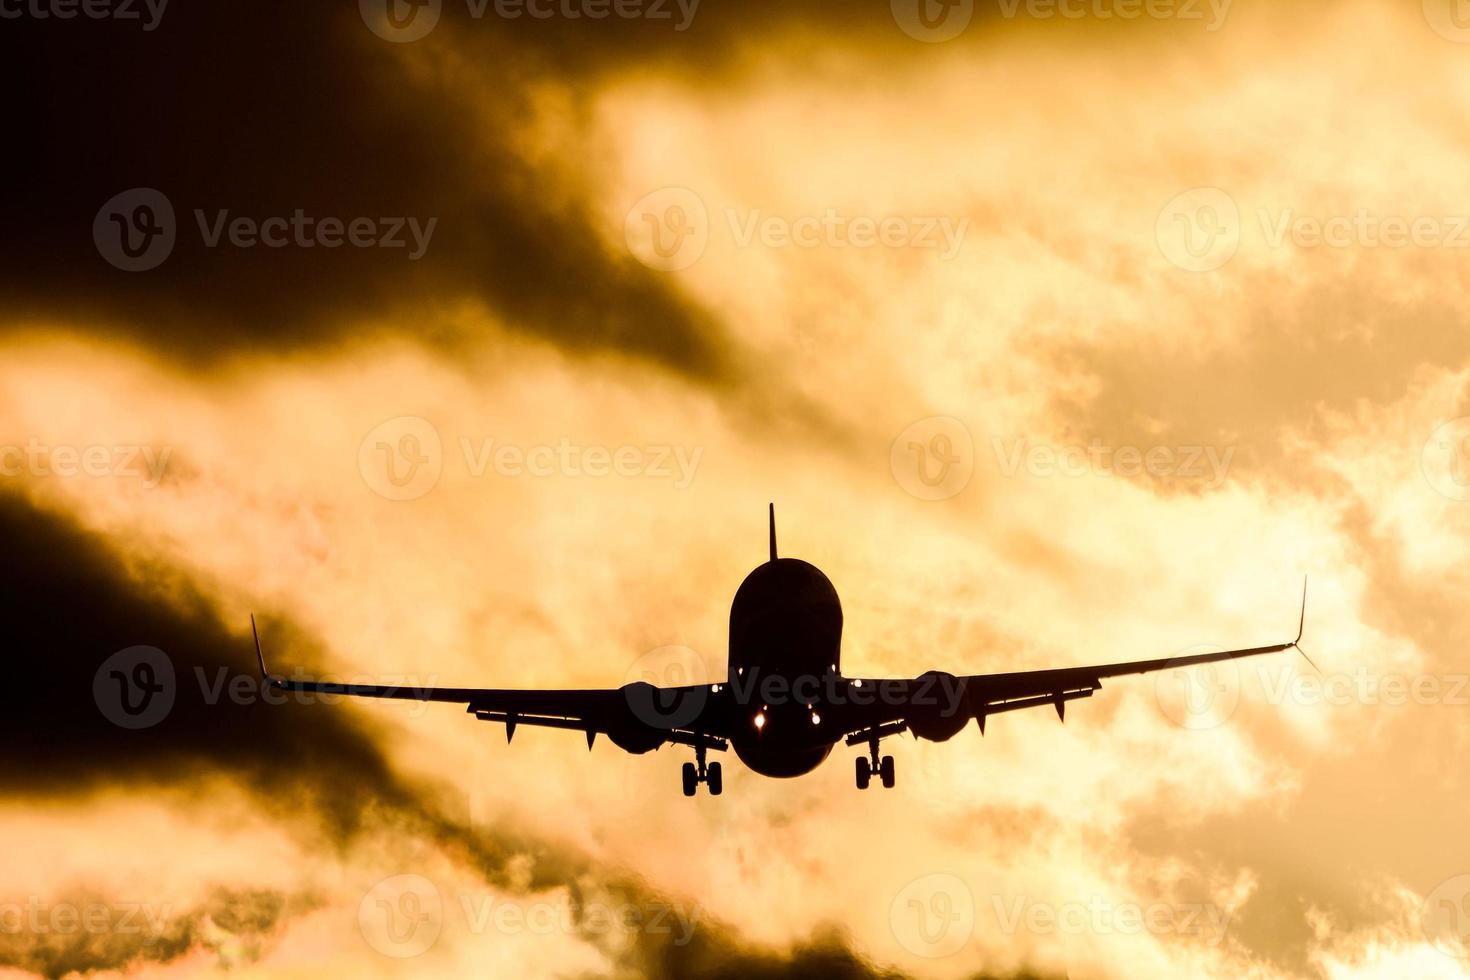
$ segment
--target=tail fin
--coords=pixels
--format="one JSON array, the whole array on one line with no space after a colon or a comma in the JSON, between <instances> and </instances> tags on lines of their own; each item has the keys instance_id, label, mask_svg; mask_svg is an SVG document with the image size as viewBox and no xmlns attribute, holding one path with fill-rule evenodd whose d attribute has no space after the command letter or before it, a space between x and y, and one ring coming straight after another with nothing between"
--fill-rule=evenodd
<instances>
[{"instance_id":1,"label":"tail fin","mask_svg":"<svg viewBox=\"0 0 1470 980\"><path fill-rule=\"evenodd\" d=\"M774 515L774 502L769 503L769 545L770 561L777 561L777 556L776 533Z\"/></svg>"}]
</instances>

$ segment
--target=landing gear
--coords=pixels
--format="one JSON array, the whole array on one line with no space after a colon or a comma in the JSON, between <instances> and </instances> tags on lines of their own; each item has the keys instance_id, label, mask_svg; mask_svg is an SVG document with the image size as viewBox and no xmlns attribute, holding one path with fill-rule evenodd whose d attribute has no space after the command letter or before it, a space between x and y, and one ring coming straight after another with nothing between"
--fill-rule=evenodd
<instances>
[{"instance_id":1,"label":"landing gear","mask_svg":"<svg viewBox=\"0 0 1470 980\"><path fill-rule=\"evenodd\" d=\"M712 796L719 796L723 790L722 767L720 762L706 763L706 746L700 743L696 748L696 763L685 762L682 767L682 784L683 792L686 797L693 797L696 793L698 784L702 782L707 785Z\"/></svg>"},{"instance_id":2,"label":"landing gear","mask_svg":"<svg viewBox=\"0 0 1470 980\"><path fill-rule=\"evenodd\" d=\"M892 788L895 784L895 764L892 756L884 756L880 759L878 752L879 740L876 736L869 741L871 758L859 756L856 760L856 787L862 791L869 787L873 775L878 775L884 788Z\"/></svg>"}]
</instances>

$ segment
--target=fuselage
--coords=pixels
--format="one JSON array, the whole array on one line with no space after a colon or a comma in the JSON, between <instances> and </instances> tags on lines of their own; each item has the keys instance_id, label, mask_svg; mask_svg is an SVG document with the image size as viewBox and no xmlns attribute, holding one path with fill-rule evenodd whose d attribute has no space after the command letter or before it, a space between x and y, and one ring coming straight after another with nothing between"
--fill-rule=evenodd
<instances>
[{"instance_id":1,"label":"fuselage","mask_svg":"<svg viewBox=\"0 0 1470 980\"><path fill-rule=\"evenodd\" d=\"M825 682L840 677L843 614L837 592L826 576L812 564L795 558L775 558L755 568L739 587L732 602L729 635L728 682L749 723L737 723L731 742L741 761L752 770L768 776L791 777L809 773L829 755L836 737L822 727L819 702Z\"/></svg>"}]
</instances>

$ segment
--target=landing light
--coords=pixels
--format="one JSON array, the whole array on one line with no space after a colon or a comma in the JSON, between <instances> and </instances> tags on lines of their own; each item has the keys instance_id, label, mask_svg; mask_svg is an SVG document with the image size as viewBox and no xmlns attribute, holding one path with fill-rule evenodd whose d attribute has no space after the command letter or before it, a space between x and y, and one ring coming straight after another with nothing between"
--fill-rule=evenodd
<instances>
[{"instance_id":1,"label":"landing light","mask_svg":"<svg viewBox=\"0 0 1470 980\"><path fill-rule=\"evenodd\" d=\"M766 722L766 717L762 714L757 714L754 719L754 724L757 729L763 729Z\"/></svg>"},{"instance_id":2,"label":"landing light","mask_svg":"<svg viewBox=\"0 0 1470 980\"><path fill-rule=\"evenodd\" d=\"M820 715L814 712L810 715L813 726L820 724Z\"/></svg>"}]
</instances>

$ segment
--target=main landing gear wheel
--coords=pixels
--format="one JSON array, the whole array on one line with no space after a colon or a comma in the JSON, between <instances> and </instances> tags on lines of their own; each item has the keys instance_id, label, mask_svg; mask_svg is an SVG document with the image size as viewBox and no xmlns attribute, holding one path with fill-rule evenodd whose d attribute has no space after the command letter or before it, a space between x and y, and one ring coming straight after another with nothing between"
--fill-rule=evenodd
<instances>
[{"instance_id":1,"label":"main landing gear wheel","mask_svg":"<svg viewBox=\"0 0 1470 980\"><path fill-rule=\"evenodd\" d=\"M870 783L872 773L869 761L866 757L859 756L856 760L856 785L859 790L864 790L868 788Z\"/></svg>"},{"instance_id":2,"label":"main landing gear wheel","mask_svg":"<svg viewBox=\"0 0 1470 980\"><path fill-rule=\"evenodd\" d=\"M895 768L893 756L884 756L879 769L879 773L882 783L885 788L892 788L895 784ZM868 760L861 760L865 762Z\"/></svg>"},{"instance_id":3,"label":"main landing gear wheel","mask_svg":"<svg viewBox=\"0 0 1470 980\"><path fill-rule=\"evenodd\" d=\"M698 775L694 763L686 762L682 768L682 778L683 794L687 797L692 797L695 795L698 781Z\"/></svg>"},{"instance_id":4,"label":"main landing gear wheel","mask_svg":"<svg viewBox=\"0 0 1470 980\"><path fill-rule=\"evenodd\" d=\"M707 785L712 796L719 796L723 790L722 768L720 762L706 763L706 745L696 745L696 762L682 764L682 784L683 792L686 797L692 797L696 794L698 784L703 783Z\"/></svg>"}]
</instances>

